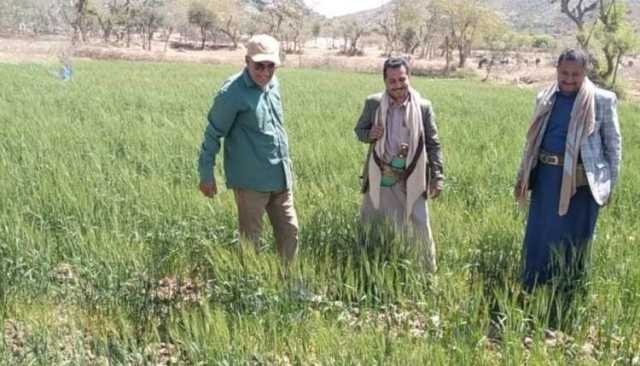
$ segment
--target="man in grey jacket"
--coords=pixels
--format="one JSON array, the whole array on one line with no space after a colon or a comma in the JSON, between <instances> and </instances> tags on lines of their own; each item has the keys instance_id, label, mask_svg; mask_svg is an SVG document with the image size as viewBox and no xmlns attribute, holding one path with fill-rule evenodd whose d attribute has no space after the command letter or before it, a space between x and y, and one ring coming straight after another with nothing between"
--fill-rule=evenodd
<instances>
[{"instance_id":1,"label":"man in grey jacket","mask_svg":"<svg viewBox=\"0 0 640 366\"><path fill-rule=\"evenodd\" d=\"M550 283L557 287L566 286L570 288L584 279L591 241L594 234L600 206L607 204L618 179L622 150L622 142L616 108L617 100L615 94L595 86L586 76L588 68L588 56L581 50L567 49L559 56L557 64L557 80L538 95L535 109L529 128L514 191L515 196L522 207L529 206L523 249L524 266L522 280L528 291L539 285Z\"/></svg>"},{"instance_id":2,"label":"man in grey jacket","mask_svg":"<svg viewBox=\"0 0 640 366\"><path fill-rule=\"evenodd\" d=\"M361 220L366 224L378 219L389 220L414 240L421 257L420 259L426 270L432 272L436 270L435 246L432 236L426 199L438 197L443 188L444 179L442 155L432 104L410 86L410 67L404 58L391 58L385 61L383 69L383 79L385 83L385 91L368 97L365 102L364 108L355 128L355 132L359 140L370 145L369 153L363 175L363 201L361 209Z\"/></svg>"}]
</instances>

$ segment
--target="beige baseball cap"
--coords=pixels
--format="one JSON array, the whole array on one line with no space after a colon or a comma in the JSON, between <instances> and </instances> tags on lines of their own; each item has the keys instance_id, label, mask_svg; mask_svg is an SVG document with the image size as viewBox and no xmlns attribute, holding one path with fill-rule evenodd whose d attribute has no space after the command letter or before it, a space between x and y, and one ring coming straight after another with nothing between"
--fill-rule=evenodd
<instances>
[{"instance_id":1,"label":"beige baseball cap","mask_svg":"<svg viewBox=\"0 0 640 366\"><path fill-rule=\"evenodd\" d=\"M273 62L276 66L280 65L279 49L279 42L274 38L266 34L254 35L249 39L246 46L247 56L251 58L252 61L257 62Z\"/></svg>"}]
</instances>

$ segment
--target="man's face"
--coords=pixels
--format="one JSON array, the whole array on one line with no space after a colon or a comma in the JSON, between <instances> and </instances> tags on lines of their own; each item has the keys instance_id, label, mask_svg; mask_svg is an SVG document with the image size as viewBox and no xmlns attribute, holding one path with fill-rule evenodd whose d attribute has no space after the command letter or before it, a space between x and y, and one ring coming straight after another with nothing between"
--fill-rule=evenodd
<instances>
[{"instance_id":1,"label":"man's face","mask_svg":"<svg viewBox=\"0 0 640 366\"><path fill-rule=\"evenodd\" d=\"M256 84L263 88L269 83L274 76L276 67L274 63L269 61L261 62L255 62L248 57L247 56L246 61L248 70L251 77Z\"/></svg>"},{"instance_id":2,"label":"man's face","mask_svg":"<svg viewBox=\"0 0 640 366\"><path fill-rule=\"evenodd\" d=\"M402 66L397 68L387 68L384 80L387 92L396 102L402 102L407 97L408 93L408 89L410 85L409 80L409 75L408 77L406 67Z\"/></svg>"},{"instance_id":3,"label":"man's face","mask_svg":"<svg viewBox=\"0 0 640 366\"><path fill-rule=\"evenodd\" d=\"M559 87L561 92L569 94L577 92L580 88L584 80L585 76L585 69L580 63L573 61L562 61L557 68L557 76Z\"/></svg>"}]
</instances>

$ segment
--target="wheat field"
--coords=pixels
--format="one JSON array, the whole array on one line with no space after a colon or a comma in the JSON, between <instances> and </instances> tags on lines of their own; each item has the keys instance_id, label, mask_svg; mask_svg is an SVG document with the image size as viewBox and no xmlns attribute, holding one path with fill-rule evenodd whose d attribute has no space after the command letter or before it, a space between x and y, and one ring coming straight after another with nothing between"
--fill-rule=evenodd
<instances>
[{"instance_id":1,"label":"wheat field","mask_svg":"<svg viewBox=\"0 0 640 366\"><path fill-rule=\"evenodd\" d=\"M50 75L54 65L0 65L0 319L3 325L0 363L10 365L455 365L640 364L640 253L637 249L640 223L640 105L621 101L619 111L624 144L622 175L612 204L601 212L593 247L591 274L587 294L570 306L571 324L564 332L548 330L549 291L538 291L523 301L518 282L525 213L518 210L510 194L535 92L474 81L414 78L411 84L433 103L444 151L446 183L444 193L430 204L439 270L435 276L425 275L414 262L410 244L390 235L378 238L374 246L363 246L358 225L359 176L366 149L352 133L366 96L383 89L381 75L283 68L279 73L295 178L295 202L301 227L299 255L288 276L283 277L269 228L265 232L261 253L243 250L237 239L233 193L224 189L214 200L207 200L197 190L196 160L208 109L221 82L239 69L229 66L112 62L78 62L72 81L61 81ZM216 173L222 188L221 155Z\"/></svg>"}]
</instances>

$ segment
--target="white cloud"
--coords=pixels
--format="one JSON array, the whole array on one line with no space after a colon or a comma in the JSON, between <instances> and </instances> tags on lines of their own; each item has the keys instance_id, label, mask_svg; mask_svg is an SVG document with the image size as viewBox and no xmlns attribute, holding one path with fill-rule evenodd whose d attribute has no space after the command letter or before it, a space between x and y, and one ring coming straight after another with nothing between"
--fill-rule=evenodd
<instances>
[{"instance_id":1,"label":"white cloud","mask_svg":"<svg viewBox=\"0 0 640 366\"><path fill-rule=\"evenodd\" d=\"M304 0L306 4L319 13L326 16L331 17L343 15L364 10L372 9L380 6L388 2L390 0Z\"/></svg>"}]
</instances>

